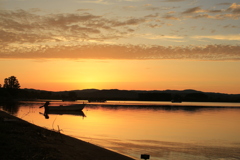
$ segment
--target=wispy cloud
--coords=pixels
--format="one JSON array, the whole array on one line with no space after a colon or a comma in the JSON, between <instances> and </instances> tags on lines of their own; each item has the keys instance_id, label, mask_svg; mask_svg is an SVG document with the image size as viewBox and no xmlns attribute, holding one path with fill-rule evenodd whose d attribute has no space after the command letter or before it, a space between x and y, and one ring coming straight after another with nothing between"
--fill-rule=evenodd
<instances>
[{"instance_id":1,"label":"wispy cloud","mask_svg":"<svg viewBox=\"0 0 240 160\"><path fill-rule=\"evenodd\" d=\"M147 37L145 38L150 39L165 39L163 40L170 39L176 39L177 40L184 39L184 37L183 36L179 36L167 35L151 35L149 34L145 36Z\"/></svg>"},{"instance_id":2,"label":"wispy cloud","mask_svg":"<svg viewBox=\"0 0 240 160\"><path fill-rule=\"evenodd\" d=\"M203 10L199 7L192 7L194 8L187 9L187 10L182 13L185 14L189 14L196 13L207 12Z\"/></svg>"},{"instance_id":3,"label":"wispy cloud","mask_svg":"<svg viewBox=\"0 0 240 160\"><path fill-rule=\"evenodd\" d=\"M223 40L233 40L240 41L240 34L236 35L211 35L199 36L197 35L192 37L192 38L199 39L208 39Z\"/></svg>"},{"instance_id":4,"label":"wispy cloud","mask_svg":"<svg viewBox=\"0 0 240 160\"><path fill-rule=\"evenodd\" d=\"M181 19L173 15L164 15L163 18L166 19L175 20L179 20Z\"/></svg>"},{"instance_id":5,"label":"wispy cloud","mask_svg":"<svg viewBox=\"0 0 240 160\"><path fill-rule=\"evenodd\" d=\"M203 9L200 7L199 6L197 7L190 8L182 12L182 14L188 15L188 18L195 18L193 19L200 18L218 19L239 19L240 17L240 4L235 3L229 4L228 3L224 5L231 5L228 8L224 9L215 10Z\"/></svg>"},{"instance_id":6,"label":"wispy cloud","mask_svg":"<svg viewBox=\"0 0 240 160\"><path fill-rule=\"evenodd\" d=\"M80 59L185 59L208 60L240 60L239 49L240 51L240 46L220 45L197 46L179 47L172 47L156 46L134 45L109 45L88 45L66 46L50 46L46 45L42 46L31 46L33 47L25 46L21 46L17 48L12 49L5 48L0 54L0 58L5 58L30 59L42 59L57 58Z\"/></svg>"},{"instance_id":7,"label":"wispy cloud","mask_svg":"<svg viewBox=\"0 0 240 160\"><path fill-rule=\"evenodd\" d=\"M161 2L182 2L187 0L164 0Z\"/></svg>"},{"instance_id":8,"label":"wispy cloud","mask_svg":"<svg viewBox=\"0 0 240 160\"><path fill-rule=\"evenodd\" d=\"M226 10L230 11L235 14L240 14L240 4L234 3Z\"/></svg>"},{"instance_id":9,"label":"wispy cloud","mask_svg":"<svg viewBox=\"0 0 240 160\"><path fill-rule=\"evenodd\" d=\"M98 4L102 4L106 5L111 4L110 2L103 0L88 0L84 1L77 1L80 3L91 3Z\"/></svg>"},{"instance_id":10,"label":"wispy cloud","mask_svg":"<svg viewBox=\"0 0 240 160\"><path fill-rule=\"evenodd\" d=\"M141 24L145 22L145 18L127 18L119 20L113 19L107 19L101 16L97 16L89 13L75 14L68 13L62 14L54 14L42 15L42 16L22 10L10 11L6 11L2 10L0 13L0 33L1 31L0 40L1 43L27 43L25 42L33 43L33 42L64 41L63 39L55 37L64 37L68 40L99 40L116 38L125 37L127 33L135 30L131 27L136 27Z\"/></svg>"}]
</instances>

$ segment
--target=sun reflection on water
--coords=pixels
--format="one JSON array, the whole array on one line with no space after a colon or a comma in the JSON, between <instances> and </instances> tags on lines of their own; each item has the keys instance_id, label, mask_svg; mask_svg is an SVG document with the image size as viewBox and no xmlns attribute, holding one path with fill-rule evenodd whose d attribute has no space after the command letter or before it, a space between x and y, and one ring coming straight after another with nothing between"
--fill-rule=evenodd
<instances>
[{"instance_id":1,"label":"sun reflection on water","mask_svg":"<svg viewBox=\"0 0 240 160\"><path fill-rule=\"evenodd\" d=\"M50 129L59 130L63 133L103 147L108 148L123 154L129 155L138 159L141 153L147 153L152 155L152 159L160 160L161 159L173 159L177 157L180 159L208 159L205 157L225 157L227 160L231 155L240 156L235 151L240 149L240 140L239 142L240 128L238 127L240 120L240 108L197 108L191 109L166 107L163 101L164 107L157 107L152 104L152 107L128 105L132 103L117 102L125 105L113 105L113 101L106 104L87 104L83 111L85 116L78 114L49 114L49 119L45 119L41 113L43 109L38 107L45 102L31 102L20 105L16 116L35 124ZM71 103L56 101L50 103L53 105ZM81 102L73 102L76 103L83 103ZM222 153L219 155L218 151ZM135 102L131 104L137 104Z\"/></svg>"}]
</instances>

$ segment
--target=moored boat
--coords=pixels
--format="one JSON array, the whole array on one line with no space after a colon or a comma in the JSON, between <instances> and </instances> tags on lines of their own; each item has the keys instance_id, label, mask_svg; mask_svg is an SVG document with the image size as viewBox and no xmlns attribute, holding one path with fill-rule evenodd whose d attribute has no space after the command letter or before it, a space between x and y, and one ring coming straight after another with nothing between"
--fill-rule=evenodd
<instances>
[{"instance_id":1,"label":"moored boat","mask_svg":"<svg viewBox=\"0 0 240 160\"><path fill-rule=\"evenodd\" d=\"M182 103L182 98L180 97L175 97L170 101L173 103Z\"/></svg>"},{"instance_id":2,"label":"moored boat","mask_svg":"<svg viewBox=\"0 0 240 160\"><path fill-rule=\"evenodd\" d=\"M63 103L65 101L76 101L76 99L72 98L73 99L69 98L65 98L67 99L62 99Z\"/></svg>"},{"instance_id":3,"label":"moored boat","mask_svg":"<svg viewBox=\"0 0 240 160\"><path fill-rule=\"evenodd\" d=\"M89 99L88 101L89 103L94 102L98 102L103 103L107 101L104 99Z\"/></svg>"},{"instance_id":4,"label":"moored boat","mask_svg":"<svg viewBox=\"0 0 240 160\"><path fill-rule=\"evenodd\" d=\"M51 115L70 115L79 116L86 117L86 116L82 110L78 111L73 111L69 110L71 111L67 110L63 111L64 110L52 110L48 111L48 114Z\"/></svg>"},{"instance_id":5,"label":"moored boat","mask_svg":"<svg viewBox=\"0 0 240 160\"><path fill-rule=\"evenodd\" d=\"M84 108L86 104L74 104L66 106L59 105L61 106L48 106L48 110L51 111L80 111Z\"/></svg>"},{"instance_id":6,"label":"moored boat","mask_svg":"<svg viewBox=\"0 0 240 160\"><path fill-rule=\"evenodd\" d=\"M177 100L171 100L172 103L181 103L183 102L179 99Z\"/></svg>"}]
</instances>

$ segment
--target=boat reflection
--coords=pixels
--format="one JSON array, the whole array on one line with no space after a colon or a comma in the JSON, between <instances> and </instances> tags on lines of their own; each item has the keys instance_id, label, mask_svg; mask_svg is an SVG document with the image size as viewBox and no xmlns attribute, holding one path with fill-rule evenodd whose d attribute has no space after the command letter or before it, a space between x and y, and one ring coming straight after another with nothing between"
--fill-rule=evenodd
<instances>
[{"instance_id":1,"label":"boat reflection","mask_svg":"<svg viewBox=\"0 0 240 160\"><path fill-rule=\"evenodd\" d=\"M49 115L66 115L79 116L86 117L86 116L83 111L62 111L54 110L50 110L46 112L46 110L44 113L40 112L38 113L41 114L46 118L44 119L49 119Z\"/></svg>"}]
</instances>

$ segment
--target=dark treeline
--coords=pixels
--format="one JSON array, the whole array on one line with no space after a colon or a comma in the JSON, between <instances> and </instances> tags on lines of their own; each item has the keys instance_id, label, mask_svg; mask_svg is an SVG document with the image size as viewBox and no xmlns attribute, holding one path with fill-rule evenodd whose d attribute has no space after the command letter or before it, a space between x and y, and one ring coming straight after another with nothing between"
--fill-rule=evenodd
<instances>
[{"instance_id":1,"label":"dark treeline","mask_svg":"<svg viewBox=\"0 0 240 160\"><path fill-rule=\"evenodd\" d=\"M64 91L56 92L39 90L31 89L20 89L20 84L18 80L15 76L11 76L4 79L4 83L2 87L0 84L0 103L11 102L22 100L50 99L63 100L63 101L86 100L96 101L115 100L126 100L149 101L168 101L179 102L183 101L202 102L240 102L240 94L228 94L208 92L204 92L193 90L185 90L181 91L175 90L171 90L157 91L159 90L151 91L127 90L120 90L116 89L104 90L90 89L80 90Z\"/></svg>"},{"instance_id":2,"label":"dark treeline","mask_svg":"<svg viewBox=\"0 0 240 160\"><path fill-rule=\"evenodd\" d=\"M110 90L104 90L90 89L82 90L64 91L56 92L39 90L31 89L19 89L15 92L5 88L0 88L0 101L4 99L8 99L13 97L19 100L29 100L44 99L69 100L69 101L76 100L90 100L88 99L95 100L127 100L150 101L167 101L178 100L182 101L203 102L240 102L240 94L226 94L220 93L204 92L193 90L187 90L179 91L175 90L153 91L121 90L114 89Z\"/></svg>"}]
</instances>

